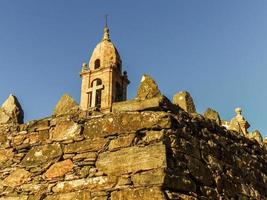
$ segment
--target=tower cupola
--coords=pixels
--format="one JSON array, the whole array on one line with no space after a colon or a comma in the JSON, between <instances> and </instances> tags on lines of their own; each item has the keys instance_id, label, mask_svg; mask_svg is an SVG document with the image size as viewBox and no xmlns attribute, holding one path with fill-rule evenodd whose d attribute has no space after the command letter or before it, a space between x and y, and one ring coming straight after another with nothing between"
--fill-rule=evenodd
<instances>
[{"instance_id":1,"label":"tower cupola","mask_svg":"<svg viewBox=\"0 0 267 200\"><path fill-rule=\"evenodd\" d=\"M122 73L122 62L119 54L115 46L111 41L109 31L107 24L104 28L104 32L102 40L98 43L94 49L88 64L83 64L82 71L80 75L82 79L81 94L81 100L80 105L82 109L86 111L91 108L95 108L105 112L111 111L112 103L126 100L127 96L127 88L129 81L127 76L127 72Z\"/></svg>"}]
</instances>

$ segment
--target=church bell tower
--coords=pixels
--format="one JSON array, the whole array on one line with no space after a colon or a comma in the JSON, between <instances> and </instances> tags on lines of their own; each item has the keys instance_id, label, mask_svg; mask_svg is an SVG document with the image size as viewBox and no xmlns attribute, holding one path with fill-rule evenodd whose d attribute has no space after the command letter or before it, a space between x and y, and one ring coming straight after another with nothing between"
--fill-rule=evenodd
<instances>
[{"instance_id":1,"label":"church bell tower","mask_svg":"<svg viewBox=\"0 0 267 200\"><path fill-rule=\"evenodd\" d=\"M82 80L81 89L81 94L80 105L82 110L86 111L91 109L95 109L99 110L103 112L110 112L113 102L125 101L127 97L127 87L129 83L126 70L122 74L122 64L120 56L117 50L112 42L111 42L109 34L109 29L106 23L104 30L104 34L101 42L97 44L92 54L88 64L84 63L82 66L82 70L80 76Z\"/></svg>"}]
</instances>

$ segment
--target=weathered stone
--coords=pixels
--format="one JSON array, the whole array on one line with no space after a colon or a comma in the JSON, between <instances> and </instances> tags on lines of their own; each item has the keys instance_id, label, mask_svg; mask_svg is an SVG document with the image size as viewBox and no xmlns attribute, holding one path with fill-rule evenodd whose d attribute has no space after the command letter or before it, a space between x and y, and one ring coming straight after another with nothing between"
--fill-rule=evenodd
<instances>
[{"instance_id":1,"label":"weathered stone","mask_svg":"<svg viewBox=\"0 0 267 200\"><path fill-rule=\"evenodd\" d=\"M93 151L97 151L104 147L105 144L107 144L108 140L104 138L96 138L94 139L86 140L70 144L66 145L64 149L64 153L81 153Z\"/></svg>"},{"instance_id":2,"label":"weathered stone","mask_svg":"<svg viewBox=\"0 0 267 200\"><path fill-rule=\"evenodd\" d=\"M48 196L43 200L91 200L91 198L90 191L77 191L75 192L65 193L59 194Z\"/></svg>"},{"instance_id":3,"label":"weathered stone","mask_svg":"<svg viewBox=\"0 0 267 200\"><path fill-rule=\"evenodd\" d=\"M52 132L52 140L56 141L60 141L74 139L80 136L81 129L81 125L79 125L76 123L72 121L62 121L57 124Z\"/></svg>"},{"instance_id":4,"label":"weathered stone","mask_svg":"<svg viewBox=\"0 0 267 200\"><path fill-rule=\"evenodd\" d=\"M161 94L160 89L159 91L158 86L154 80L149 76L145 74L145 75L142 76L141 83L138 89L136 99L142 100L147 99L149 99L155 97L159 97Z\"/></svg>"},{"instance_id":5,"label":"weathered stone","mask_svg":"<svg viewBox=\"0 0 267 200\"><path fill-rule=\"evenodd\" d=\"M172 189L176 191L194 192L196 191L196 184L188 177L184 175L179 176L171 175L167 175L165 179L164 185L168 188Z\"/></svg>"},{"instance_id":6,"label":"weathered stone","mask_svg":"<svg viewBox=\"0 0 267 200\"><path fill-rule=\"evenodd\" d=\"M80 190L87 189L91 191L92 190L102 190L111 188L115 186L117 182L117 177L113 176L98 176L100 177L95 177L83 179L75 180L71 181L59 182L52 190L57 193L62 192L68 192L76 190Z\"/></svg>"},{"instance_id":7,"label":"weathered stone","mask_svg":"<svg viewBox=\"0 0 267 200\"><path fill-rule=\"evenodd\" d=\"M263 141L263 139L260 132L258 130L254 130L253 132L248 134L248 136L250 139L254 139L260 143L264 142Z\"/></svg>"},{"instance_id":8,"label":"weathered stone","mask_svg":"<svg viewBox=\"0 0 267 200\"><path fill-rule=\"evenodd\" d=\"M9 122L11 122L12 118L7 114L6 114L4 109L2 108L0 108L0 124L5 124Z\"/></svg>"},{"instance_id":9,"label":"weathered stone","mask_svg":"<svg viewBox=\"0 0 267 200\"><path fill-rule=\"evenodd\" d=\"M13 149L0 149L0 169L2 166L6 166L4 165L9 161L11 161L14 155Z\"/></svg>"},{"instance_id":10,"label":"weathered stone","mask_svg":"<svg viewBox=\"0 0 267 200\"><path fill-rule=\"evenodd\" d=\"M8 177L4 179L3 183L2 183L4 186L15 187L19 186L26 182L27 182L31 175L32 174L27 171L23 169L16 169L15 171L11 173Z\"/></svg>"},{"instance_id":11,"label":"weathered stone","mask_svg":"<svg viewBox=\"0 0 267 200\"><path fill-rule=\"evenodd\" d=\"M27 154L24 158L21 163L24 166L29 167L29 168L38 166L42 167L43 164L54 163L58 161L62 155L62 150L60 144L47 144L49 145L37 146L32 148Z\"/></svg>"},{"instance_id":12,"label":"weathered stone","mask_svg":"<svg viewBox=\"0 0 267 200\"><path fill-rule=\"evenodd\" d=\"M129 175L124 175L120 176L120 177L116 186L116 188L122 188L126 186L127 185L132 185L132 183L131 179Z\"/></svg>"},{"instance_id":13,"label":"weathered stone","mask_svg":"<svg viewBox=\"0 0 267 200\"><path fill-rule=\"evenodd\" d=\"M131 179L135 187L143 186L147 186L156 185L161 186L164 184L165 180L166 173L163 168L158 169L149 171L147 171L143 172L132 175Z\"/></svg>"},{"instance_id":14,"label":"weathered stone","mask_svg":"<svg viewBox=\"0 0 267 200\"><path fill-rule=\"evenodd\" d=\"M172 193L167 193L169 198L173 200L199 200L199 198L196 198L196 194L193 195L195 196L183 194L174 192ZM207 199L202 197L201 199L205 200Z\"/></svg>"},{"instance_id":15,"label":"weathered stone","mask_svg":"<svg viewBox=\"0 0 267 200\"><path fill-rule=\"evenodd\" d=\"M161 141L163 139L164 135L164 131L147 131L145 134L145 136L143 138L144 141L148 143L155 141Z\"/></svg>"},{"instance_id":16,"label":"weathered stone","mask_svg":"<svg viewBox=\"0 0 267 200\"><path fill-rule=\"evenodd\" d=\"M30 133L28 134L27 137L29 140L29 144L33 144L40 143L40 144L45 143L48 141L49 137L49 131L47 130L43 130L41 131Z\"/></svg>"},{"instance_id":17,"label":"weathered stone","mask_svg":"<svg viewBox=\"0 0 267 200\"><path fill-rule=\"evenodd\" d=\"M73 158L74 161L79 161L83 160L92 161L94 162L96 160L97 156L98 155L94 152L86 152L88 153L83 153L75 155Z\"/></svg>"},{"instance_id":18,"label":"weathered stone","mask_svg":"<svg viewBox=\"0 0 267 200\"><path fill-rule=\"evenodd\" d=\"M91 167L89 166L86 166L82 167L82 169L78 171L78 175L82 177L80 178L84 178L88 176L90 172Z\"/></svg>"},{"instance_id":19,"label":"weathered stone","mask_svg":"<svg viewBox=\"0 0 267 200\"><path fill-rule=\"evenodd\" d=\"M172 116L168 113L164 112L156 112L146 111L148 112L137 113L139 112L119 113L115 115L111 114L101 118L93 118L86 122L84 129L84 135L86 138L103 137L114 134L131 132L140 130L145 129L158 129L171 128L173 120Z\"/></svg>"},{"instance_id":20,"label":"weathered stone","mask_svg":"<svg viewBox=\"0 0 267 200\"><path fill-rule=\"evenodd\" d=\"M219 113L214 110L210 108L209 108L205 111L204 116L206 118L214 121L219 125L221 125L221 121Z\"/></svg>"},{"instance_id":21,"label":"weathered stone","mask_svg":"<svg viewBox=\"0 0 267 200\"><path fill-rule=\"evenodd\" d=\"M200 189L202 193L203 194L208 197L210 197L210 199L219 199L219 195L217 191L214 189L210 187L205 186L201 186Z\"/></svg>"},{"instance_id":22,"label":"weathered stone","mask_svg":"<svg viewBox=\"0 0 267 200\"><path fill-rule=\"evenodd\" d=\"M149 188L131 189L126 189L118 191L112 192L111 195L111 200L135 200L139 199L146 200L166 200L166 199L163 192L162 192L160 188L154 187L156 188Z\"/></svg>"},{"instance_id":23,"label":"weathered stone","mask_svg":"<svg viewBox=\"0 0 267 200\"><path fill-rule=\"evenodd\" d=\"M7 135L8 133L8 129L4 128L6 127L1 127L1 124L0 126L0 144L2 148L6 148L7 142L8 144L8 139Z\"/></svg>"},{"instance_id":24,"label":"weathered stone","mask_svg":"<svg viewBox=\"0 0 267 200\"><path fill-rule=\"evenodd\" d=\"M7 123L12 123L10 122L17 123L23 123L23 120L24 114L20 104L15 96L11 95L7 98L7 99L2 105L2 106L0 109L0 124Z\"/></svg>"},{"instance_id":25,"label":"weathered stone","mask_svg":"<svg viewBox=\"0 0 267 200\"><path fill-rule=\"evenodd\" d=\"M75 113L79 110L79 106L78 105L75 101L70 95L66 94L64 94L59 101L56 106L54 110L54 113L52 114L56 115L71 114Z\"/></svg>"},{"instance_id":26,"label":"weathered stone","mask_svg":"<svg viewBox=\"0 0 267 200\"><path fill-rule=\"evenodd\" d=\"M50 125L50 122L51 118L43 118L45 119L35 120L31 121L27 123L28 126L27 129L30 133L31 132L36 131L49 129Z\"/></svg>"},{"instance_id":27,"label":"weathered stone","mask_svg":"<svg viewBox=\"0 0 267 200\"><path fill-rule=\"evenodd\" d=\"M54 164L45 172L44 176L49 180L63 176L67 173L71 171L73 167L73 164L71 160L69 159L67 160L63 160L65 161L58 162Z\"/></svg>"},{"instance_id":28,"label":"weathered stone","mask_svg":"<svg viewBox=\"0 0 267 200\"><path fill-rule=\"evenodd\" d=\"M188 159L188 167L189 171L194 177L194 178L200 182L205 185L210 186L214 183L211 172L202 162L195 158L188 156L185 157Z\"/></svg>"},{"instance_id":29,"label":"weathered stone","mask_svg":"<svg viewBox=\"0 0 267 200\"><path fill-rule=\"evenodd\" d=\"M28 200L28 196L26 195L18 195L16 196L10 196L0 197L0 200Z\"/></svg>"},{"instance_id":30,"label":"weathered stone","mask_svg":"<svg viewBox=\"0 0 267 200\"><path fill-rule=\"evenodd\" d=\"M118 175L125 174L133 172L134 173L138 171L147 170L166 167L166 152L164 144L156 144L156 145L144 147L131 147L125 148L115 152L107 152L100 154L98 158L96 163L96 167L102 171L107 174L111 174Z\"/></svg>"},{"instance_id":31,"label":"weathered stone","mask_svg":"<svg viewBox=\"0 0 267 200\"><path fill-rule=\"evenodd\" d=\"M190 93L186 91L183 91L178 93L173 96L173 102L174 104L179 106L180 107L185 111L189 113L196 113L196 110L195 105L193 99L190 94Z\"/></svg>"},{"instance_id":32,"label":"weathered stone","mask_svg":"<svg viewBox=\"0 0 267 200\"><path fill-rule=\"evenodd\" d=\"M112 150L125 147L129 147L132 143L135 137L135 135L134 134L130 134L130 135L122 137L117 138L111 141L109 145L109 150Z\"/></svg>"},{"instance_id":33,"label":"weathered stone","mask_svg":"<svg viewBox=\"0 0 267 200\"><path fill-rule=\"evenodd\" d=\"M160 95L162 96L159 96L147 99L141 100L137 99L120 102L113 103L112 108L112 112L114 112L141 111L149 110L156 111L160 111L169 110L175 113L179 112L179 108L170 102L170 101L167 97Z\"/></svg>"}]
</instances>

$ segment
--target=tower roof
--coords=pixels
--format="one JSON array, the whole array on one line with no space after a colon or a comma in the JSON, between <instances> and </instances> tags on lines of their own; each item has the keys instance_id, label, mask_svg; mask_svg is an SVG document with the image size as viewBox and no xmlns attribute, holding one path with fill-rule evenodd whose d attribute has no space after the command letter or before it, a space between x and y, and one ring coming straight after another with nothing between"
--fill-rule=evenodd
<instances>
[{"instance_id":1,"label":"tower roof","mask_svg":"<svg viewBox=\"0 0 267 200\"><path fill-rule=\"evenodd\" d=\"M120 56L116 48L112 42L111 42L109 34L109 29L106 24L104 29L104 33L103 36L102 41L97 44L93 52L89 62L89 66L91 70L96 68L95 67L96 60L99 60L100 62L100 68L111 67L109 66L117 67L121 65L121 61Z\"/></svg>"}]
</instances>

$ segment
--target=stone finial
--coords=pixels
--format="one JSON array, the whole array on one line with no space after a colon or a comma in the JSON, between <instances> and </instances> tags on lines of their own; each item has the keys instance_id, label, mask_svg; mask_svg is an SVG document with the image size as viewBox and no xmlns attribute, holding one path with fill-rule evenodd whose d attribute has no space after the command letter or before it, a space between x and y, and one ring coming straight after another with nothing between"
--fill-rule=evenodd
<instances>
[{"instance_id":1,"label":"stone finial","mask_svg":"<svg viewBox=\"0 0 267 200\"><path fill-rule=\"evenodd\" d=\"M10 95L4 103L3 103L1 108L0 109L0 124L9 123L19 123L19 124L23 123L24 113L19 102L15 96L14 95Z\"/></svg>"},{"instance_id":2,"label":"stone finial","mask_svg":"<svg viewBox=\"0 0 267 200\"><path fill-rule=\"evenodd\" d=\"M173 96L173 104L177 105L183 109L185 111L189 113L196 113L196 110L195 105L193 99L190 94L190 93L186 91L183 91L178 93Z\"/></svg>"},{"instance_id":3,"label":"stone finial","mask_svg":"<svg viewBox=\"0 0 267 200\"><path fill-rule=\"evenodd\" d=\"M103 40L110 41L109 30L109 28L107 27L104 28L104 32L103 39L101 40L105 41Z\"/></svg>"},{"instance_id":4,"label":"stone finial","mask_svg":"<svg viewBox=\"0 0 267 200\"><path fill-rule=\"evenodd\" d=\"M58 102L54 110L53 114L56 115L71 114L77 112L79 109L79 107L77 103L70 95L66 94L64 94Z\"/></svg>"},{"instance_id":5,"label":"stone finial","mask_svg":"<svg viewBox=\"0 0 267 200\"><path fill-rule=\"evenodd\" d=\"M214 121L219 125L221 125L221 121L220 116L218 112L210 108L209 108L205 111L204 116L206 118Z\"/></svg>"},{"instance_id":6,"label":"stone finial","mask_svg":"<svg viewBox=\"0 0 267 200\"><path fill-rule=\"evenodd\" d=\"M82 63L82 71L84 71L88 70L88 66L87 63Z\"/></svg>"},{"instance_id":7,"label":"stone finial","mask_svg":"<svg viewBox=\"0 0 267 200\"><path fill-rule=\"evenodd\" d=\"M146 74L142 76L141 83L137 92L137 94L136 99L141 100L149 99L154 97L158 97L161 96L161 93L156 82L155 82L153 78L151 78L148 74L147 76Z\"/></svg>"},{"instance_id":8,"label":"stone finial","mask_svg":"<svg viewBox=\"0 0 267 200\"><path fill-rule=\"evenodd\" d=\"M245 136L247 136L248 132L247 130L250 126L250 125L242 115L242 109L238 107L238 108L235 109L236 115L230 122L229 129L232 130L236 131L244 135Z\"/></svg>"}]
</instances>

